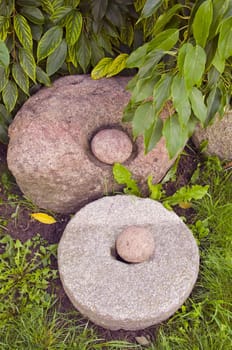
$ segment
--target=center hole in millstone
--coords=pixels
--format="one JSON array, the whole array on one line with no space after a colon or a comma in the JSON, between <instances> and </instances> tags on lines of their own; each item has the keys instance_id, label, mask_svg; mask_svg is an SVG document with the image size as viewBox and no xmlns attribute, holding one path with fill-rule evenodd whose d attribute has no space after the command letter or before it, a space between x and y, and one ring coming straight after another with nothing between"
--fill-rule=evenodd
<instances>
[{"instance_id":1,"label":"center hole in millstone","mask_svg":"<svg viewBox=\"0 0 232 350\"><path fill-rule=\"evenodd\" d=\"M133 146L132 142L127 133L122 130L115 128L106 128L102 129L95 134L91 141L91 150L93 154L97 159L103 163L111 165L115 163L123 163L130 158L133 150Z\"/></svg>"}]
</instances>

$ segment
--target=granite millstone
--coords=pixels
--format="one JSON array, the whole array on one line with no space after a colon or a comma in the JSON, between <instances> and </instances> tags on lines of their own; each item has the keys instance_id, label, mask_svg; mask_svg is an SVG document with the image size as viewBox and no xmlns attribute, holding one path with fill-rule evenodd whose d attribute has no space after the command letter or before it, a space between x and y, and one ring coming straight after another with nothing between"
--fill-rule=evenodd
<instances>
[{"instance_id":1,"label":"granite millstone","mask_svg":"<svg viewBox=\"0 0 232 350\"><path fill-rule=\"evenodd\" d=\"M176 214L167 210L159 203L150 199L144 199L132 196L119 195L100 199L85 206L72 218L65 230L58 247L58 263L60 276L64 288L72 303L81 313L100 326L114 330L120 329L131 330L138 330L162 322L171 316L184 302L191 292L197 278L199 267L199 256L198 247L191 232ZM115 241L120 232L132 225L148 227L154 238L155 246L153 257L147 261L136 264L130 264L117 260L114 253Z\"/></svg>"},{"instance_id":2,"label":"granite millstone","mask_svg":"<svg viewBox=\"0 0 232 350\"><path fill-rule=\"evenodd\" d=\"M129 100L130 95L125 89L129 79L124 77L118 77L109 79L93 80L87 74L60 78L49 88L44 88L28 99L19 111L9 129L8 165L23 193L40 207L64 213L76 212L83 205L106 194L122 189L115 182L112 175L112 165L104 164L95 157L91 150L91 141L95 134L102 129L111 128L120 130L127 134L130 142L133 138L130 125L121 122L123 111ZM132 155L124 162L144 191L147 177L152 174L154 182L159 182L172 164L174 160L170 160L163 139L157 144L156 148L145 156L143 140L140 136L133 144ZM128 151L126 157L131 153Z\"/></svg>"},{"instance_id":3,"label":"granite millstone","mask_svg":"<svg viewBox=\"0 0 232 350\"><path fill-rule=\"evenodd\" d=\"M216 121L205 129L203 129L199 126L197 127L195 132L193 136L193 140L197 147L199 147L202 141L207 140L208 142L206 148L206 153L210 155L215 155L223 159L232 160L232 110L225 114L225 116L221 119L217 118Z\"/></svg>"}]
</instances>

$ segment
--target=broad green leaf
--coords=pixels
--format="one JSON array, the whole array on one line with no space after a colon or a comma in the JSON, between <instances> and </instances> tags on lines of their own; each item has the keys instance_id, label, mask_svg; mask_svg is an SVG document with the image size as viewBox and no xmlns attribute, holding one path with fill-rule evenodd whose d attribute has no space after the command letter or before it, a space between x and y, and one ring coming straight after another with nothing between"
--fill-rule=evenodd
<instances>
[{"instance_id":1,"label":"broad green leaf","mask_svg":"<svg viewBox=\"0 0 232 350\"><path fill-rule=\"evenodd\" d=\"M123 116L122 121L126 123L127 122L131 122L133 120L135 112L139 105L140 104L136 103L135 104L130 100L128 104L126 106L123 111Z\"/></svg>"},{"instance_id":2,"label":"broad green leaf","mask_svg":"<svg viewBox=\"0 0 232 350\"><path fill-rule=\"evenodd\" d=\"M26 18L19 14L16 14L14 17L14 28L17 36L23 47L28 48L26 49L32 50L32 47L33 43L31 30Z\"/></svg>"},{"instance_id":3,"label":"broad green leaf","mask_svg":"<svg viewBox=\"0 0 232 350\"><path fill-rule=\"evenodd\" d=\"M180 75L184 75L184 65L186 54L190 49L191 51L192 45L190 43L186 43L181 47L180 48L178 54L177 60L177 64L179 71L182 74Z\"/></svg>"},{"instance_id":4,"label":"broad green leaf","mask_svg":"<svg viewBox=\"0 0 232 350\"><path fill-rule=\"evenodd\" d=\"M6 70L4 68L0 66L0 93L3 90L8 81L7 74L6 75Z\"/></svg>"},{"instance_id":5,"label":"broad green leaf","mask_svg":"<svg viewBox=\"0 0 232 350\"><path fill-rule=\"evenodd\" d=\"M38 62L50 55L60 44L62 40L63 33L63 29L58 26L54 26L48 30L42 37L38 44L37 53Z\"/></svg>"},{"instance_id":6,"label":"broad green leaf","mask_svg":"<svg viewBox=\"0 0 232 350\"><path fill-rule=\"evenodd\" d=\"M141 134L143 134L145 130L149 128L153 120L154 114L154 110L152 101L149 101L142 104L136 109L132 123L133 131L133 136L136 137Z\"/></svg>"},{"instance_id":7,"label":"broad green leaf","mask_svg":"<svg viewBox=\"0 0 232 350\"><path fill-rule=\"evenodd\" d=\"M31 22L35 24L43 24L45 20L44 16L40 9L36 7L23 7L20 12L23 16L24 16Z\"/></svg>"},{"instance_id":8,"label":"broad green leaf","mask_svg":"<svg viewBox=\"0 0 232 350\"><path fill-rule=\"evenodd\" d=\"M115 163L113 167L113 174L115 181L119 184L125 184L126 186L126 188L124 188L124 193L131 194L139 196L141 196L140 190L139 189L134 179L132 179L132 175L130 171L125 167L119 163Z\"/></svg>"},{"instance_id":9,"label":"broad green leaf","mask_svg":"<svg viewBox=\"0 0 232 350\"><path fill-rule=\"evenodd\" d=\"M195 46L195 47L190 44L187 47L186 54L184 62L184 76L186 84L187 89L191 89L194 85L200 86L205 69L206 59L206 54L203 48L198 45Z\"/></svg>"},{"instance_id":10,"label":"broad green leaf","mask_svg":"<svg viewBox=\"0 0 232 350\"><path fill-rule=\"evenodd\" d=\"M91 54L91 50L87 36L82 32L79 39L77 43L77 51L76 53L78 62L85 73L90 62Z\"/></svg>"},{"instance_id":11,"label":"broad green leaf","mask_svg":"<svg viewBox=\"0 0 232 350\"><path fill-rule=\"evenodd\" d=\"M0 115L1 119L5 122L3 123L9 126L12 121L12 117L10 113L9 112L3 104L0 104Z\"/></svg>"},{"instance_id":12,"label":"broad green leaf","mask_svg":"<svg viewBox=\"0 0 232 350\"><path fill-rule=\"evenodd\" d=\"M41 25L32 24L30 25L31 29L32 35L33 40L39 41L40 40L43 33L43 26Z\"/></svg>"},{"instance_id":13,"label":"broad green leaf","mask_svg":"<svg viewBox=\"0 0 232 350\"><path fill-rule=\"evenodd\" d=\"M38 65L36 68L36 80L44 85L49 87L50 85L51 87L51 82L49 77Z\"/></svg>"},{"instance_id":14,"label":"broad green leaf","mask_svg":"<svg viewBox=\"0 0 232 350\"><path fill-rule=\"evenodd\" d=\"M52 54L48 57L46 65L46 71L49 76L50 76L59 70L62 66L64 62L67 55L67 44L65 40L66 39L63 39L59 46L58 46Z\"/></svg>"},{"instance_id":15,"label":"broad green leaf","mask_svg":"<svg viewBox=\"0 0 232 350\"><path fill-rule=\"evenodd\" d=\"M3 101L8 111L11 112L14 108L16 104L18 96L18 90L16 84L12 81L8 81L4 88L2 92L2 95Z\"/></svg>"},{"instance_id":16,"label":"broad green leaf","mask_svg":"<svg viewBox=\"0 0 232 350\"><path fill-rule=\"evenodd\" d=\"M204 102L204 99L201 91L195 87L193 87L191 91L189 93L189 97L191 104L193 112L197 119L201 121L201 122L203 126L205 122L207 117L207 108Z\"/></svg>"},{"instance_id":17,"label":"broad green leaf","mask_svg":"<svg viewBox=\"0 0 232 350\"><path fill-rule=\"evenodd\" d=\"M232 17L230 17L222 23L220 30L219 38L218 43L218 52L219 56L223 59L226 59L232 56Z\"/></svg>"},{"instance_id":18,"label":"broad green leaf","mask_svg":"<svg viewBox=\"0 0 232 350\"><path fill-rule=\"evenodd\" d=\"M207 126L211 121L219 110L221 102L222 94L221 90L216 86L210 91L210 92L206 102L207 102L207 117L205 123Z\"/></svg>"},{"instance_id":19,"label":"broad green leaf","mask_svg":"<svg viewBox=\"0 0 232 350\"><path fill-rule=\"evenodd\" d=\"M163 130L163 136L165 137L166 143L166 147L167 147L170 158L171 159L173 158L182 150L186 143L188 139L188 129L180 124L179 119L177 114L174 114L167 119L165 120Z\"/></svg>"},{"instance_id":20,"label":"broad green leaf","mask_svg":"<svg viewBox=\"0 0 232 350\"><path fill-rule=\"evenodd\" d=\"M134 37L134 28L132 24L131 23L127 23L127 26L121 28L120 37L120 39L122 42L130 47L133 43Z\"/></svg>"},{"instance_id":21,"label":"broad green leaf","mask_svg":"<svg viewBox=\"0 0 232 350\"><path fill-rule=\"evenodd\" d=\"M70 45L74 45L78 40L80 36L82 28L83 21L81 13L77 11L73 11L70 15L67 23L66 24L66 40L69 46Z\"/></svg>"},{"instance_id":22,"label":"broad green leaf","mask_svg":"<svg viewBox=\"0 0 232 350\"><path fill-rule=\"evenodd\" d=\"M195 15L192 26L193 28L193 33L195 40L197 44L204 48L207 41L208 35L209 37L210 26L212 22L213 16L213 9L212 0L205 0L199 7Z\"/></svg>"},{"instance_id":23,"label":"broad green leaf","mask_svg":"<svg viewBox=\"0 0 232 350\"><path fill-rule=\"evenodd\" d=\"M147 180L148 187L150 192L149 198L150 198L154 200L160 200L162 196L163 193L162 188L162 184L158 183L160 184L153 184L152 181L152 176L150 175Z\"/></svg>"},{"instance_id":24,"label":"broad green leaf","mask_svg":"<svg viewBox=\"0 0 232 350\"><path fill-rule=\"evenodd\" d=\"M151 126L150 128L145 131L144 136L145 152L147 153L151 151L156 145L158 143L162 136L163 122L160 118L156 116L154 119L154 121Z\"/></svg>"},{"instance_id":25,"label":"broad green leaf","mask_svg":"<svg viewBox=\"0 0 232 350\"><path fill-rule=\"evenodd\" d=\"M126 61L128 57L128 54L121 54L115 58L110 66L106 76L108 78L118 74L120 72L124 69L125 69L126 65Z\"/></svg>"},{"instance_id":26,"label":"broad green leaf","mask_svg":"<svg viewBox=\"0 0 232 350\"><path fill-rule=\"evenodd\" d=\"M94 68L100 60L105 56L105 54L104 50L100 47L99 46L97 42L94 38L91 38L90 42L91 52L92 52L91 59L91 64Z\"/></svg>"},{"instance_id":27,"label":"broad green leaf","mask_svg":"<svg viewBox=\"0 0 232 350\"><path fill-rule=\"evenodd\" d=\"M0 66L5 67L3 68L7 68L9 64L10 60L9 52L7 47L5 43L2 41L0 41Z\"/></svg>"},{"instance_id":28,"label":"broad green leaf","mask_svg":"<svg viewBox=\"0 0 232 350\"><path fill-rule=\"evenodd\" d=\"M217 50L213 59L212 64L217 70L218 72L222 74L224 72L225 68L225 58L222 58L219 54L218 50Z\"/></svg>"},{"instance_id":29,"label":"broad green leaf","mask_svg":"<svg viewBox=\"0 0 232 350\"><path fill-rule=\"evenodd\" d=\"M101 59L98 63L94 68L91 73L91 78L95 80L105 77L113 61L113 59L108 57Z\"/></svg>"},{"instance_id":30,"label":"broad green leaf","mask_svg":"<svg viewBox=\"0 0 232 350\"><path fill-rule=\"evenodd\" d=\"M35 82L36 78L36 65L33 54L32 53L30 50L23 48L19 48L19 61L21 66L26 74Z\"/></svg>"},{"instance_id":31,"label":"broad green leaf","mask_svg":"<svg viewBox=\"0 0 232 350\"><path fill-rule=\"evenodd\" d=\"M172 85L171 88L171 95L173 100L173 104L178 114L179 119L181 124L184 126L186 125L191 115L191 106L188 98L188 94L186 90L184 78L178 75L176 75L173 79Z\"/></svg>"},{"instance_id":32,"label":"broad green leaf","mask_svg":"<svg viewBox=\"0 0 232 350\"><path fill-rule=\"evenodd\" d=\"M154 14L156 14L155 13L161 5L163 1L164 0L147 0L144 7L142 11L141 18L146 18Z\"/></svg>"},{"instance_id":33,"label":"broad green leaf","mask_svg":"<svg viewBox=\"0 0 232 350\"><path fill-rule=\"evenodd\" d=\"M204 186L198 185L194 185L192 186L186 186L181 188L177 191L171 196L166 198L163 203L168 202L169 205L177 205L184 202L184 203L189 202L193 200L199 200L201 199L207 194L209 187L208 185Z\"/></svg>"},{"instance_id":34,"label":"broad green leaf","mask_svg":"<svg viewBox=\"0 0 232 350\"><path fill-rule=\"evenodd\" d=\"M218 35L218 30L223 18L223 16L228 8L229 4L232 1L230 0L214 0L212 1L213 5L213 19L211 24L210 29L209 39L213 38L217 33Z\"/></svg>"},{"instance_id":35,"label":"broad green leaf","mask_svg":"<svg viewBox=\"0 0 232 350\"><path fill-rule=\"evenodd\" d=\"M0 16L0 40L5 41L7 37L8 33L8 31L10 24L9 18L8 18L4 16Z\"/></svg>"},{"instance_id":36,"label":"broad green leaf","mask_svg":"<svg viewBox=\"0 0 232 350\"><path fill-rule=\"evenodd\" d=\"M127 60L126 65L127 68L141 67L143 64L145 60L148 47L148 43L145 44L138 48L130 54Z\"/></svg>"},{"instance_id":37,"label":"broad green leaf","mask_svg":"<svg viewBox=\"0 0 232 350\"><path fill-rule=\"evenodd\" d=\"M93 17L96 22L100 22L105 15L107 10L108 4L108 0L99 0L97 1L92 1L91 4L91 10Z\"/></svg>"},{"instance_id":38,"label":"broad green leaf","mask_svg":"<svg viewBox=\"0 0 232 350\"><path fill-rule=\"evenodd\" d=\"M52 14L54 10L53 5L50 0L42 0L41 3L43 4L41 4L43 11L49 14L50 15Z\"/></svg>"},{"instance_id":39,"label":"broad green leaf","mask_svg":"<svg viewBox=\"0 0 232 350\"><path fill-rule=\"evenodd\" d=\"M158 77L154 77L154 79L153 79L149 77L147 78L143 78L138 80L132 92L131 100L134 102L138 102L143 101L143 100L152 96L153 96L153 91L155 83L158 81Z\"/></svg>"},{"instance_id":40,"label":"broad green leaf","mask_svg":"<svg viewBox=\"0 0 232 350\"><path fill-rule=\"evenodd\" d=\"M157 72L156 68L162 58L165 54L165 51L164 51L157 49L158 50L155 49L147 54L145 57L145 61L141 67L140 68L138 74L137 74L139 79L150 76L153 76L153 74L157 74Z\"/></svg>"},{"instance_id":41,"label":"broad green leaf","mask_svg":"<svg viewBox=\"0 0 232 350\"><path fill-rule=\"evenodd\" d=\"M175 29L168 29L162 32L155 36L155 38L151 40L148 44L148 52L155 49L159 49L167 51L171 49L177 42L179 38L179 30Z\"/></svg>"},{"instance_id":42,"label":"broad green leaf","mask_svg":"<svg viewBox=\"0 0 232 350\"><path fill-rule=\"evenodd\" d=\"M182 8L182 5L178 4L176 4L159 16L155 22L155 23L154 27L152 31L153 35L156 35L163 30L167 23L169 23L172 18L178 11L178 10Z\"/></svg>"},{"instance_id":43,"label":"broad green leaf","mask_svg":"<svg viewBox=\"0 0 232 350\"><path fill-rule=\"evenodd\" d=\"M73 11L72 7L66 6L62 6L60 7L55 9L55 10L50 18L55 24L56 24L66 16L72 11Z\"/></svg>"},{"instance_id":44,"label":"broad green leaf","mask_svg":"<svg viewBox=\"0 0 232 350\"><path fill-rule=\"evenodd\" d=\"M208 87L211 89L217 85L218 81L219 81L220 75L219 71L213 66L212 66L208 72Z\"/></svg>"},{"instance_id":45,"label":"broad green leaf","mask_svg":"<svg viewBox=\"0 0 232 350\"><path fill-rule=\"evenodd\" d=\"M37 212L39 213L35 213L31 214L31 217L36 220L42 223L47 224L52 224L56 223L56 222L55 218L45 213L43 213Z\"/></svg>"},{"instance_id":46,"label":"broad green leaf","mask_svg":"<svg viewBox=\"0 0 232 350\"><path fill-rule=\"evenodd\" d=\"M153 92L153 98L154 112L155 114L160 113L166 101L170 98L171 92L171 86L173 77L171 75L167 74L163 74L160 80L155 84Z\"/></svg>"},{"instance_id":47,"label":"broad green leaf","mask_svg":"<svg viewBox=\"0 0 232 350\"><path fill-rule=\"evenodd\" d=\"M28 76L24 71L20 65L19 63L13 63L12 68L12 74L15 81L20 88L25 94L29 95L29 80Z\"/></svg>"}]
</instances>

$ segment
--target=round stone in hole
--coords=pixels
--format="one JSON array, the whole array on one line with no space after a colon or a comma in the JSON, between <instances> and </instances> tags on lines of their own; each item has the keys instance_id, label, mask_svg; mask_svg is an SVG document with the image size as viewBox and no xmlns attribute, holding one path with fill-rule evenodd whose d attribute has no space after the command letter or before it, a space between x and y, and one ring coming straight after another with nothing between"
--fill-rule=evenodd
<instances>
[{"instance_id":1,"label":"round stone in hole","mask_svg":"<svg viewBox=\"0 0 232 350\"><path fill-rule=\"evenodd\" d=\"M111 128L113 129L104 129L98 132L93 138L91 142L91 148L92 152L97 159L104 163L109 164L113 164L117 162L122 163L126 161L130 156L132 152L132 147L133 149L132 143L130 139L126 133L120 130Z\"/></svg>"},{"instance_id":2,"label":"round stone in hole","mask_svg":"<svg viewBox=\"0 0 232 350\"><path fill-rule=\"evenodd\" d=\"M154 241L154 237L148 227L144 226L132 225L124 229L118 236L116 240L116 250L119 256L124 260L128 262L135 263L140 263L149 260L152 256L154 252L155 245Z\"/></svg>"}]
</instances>

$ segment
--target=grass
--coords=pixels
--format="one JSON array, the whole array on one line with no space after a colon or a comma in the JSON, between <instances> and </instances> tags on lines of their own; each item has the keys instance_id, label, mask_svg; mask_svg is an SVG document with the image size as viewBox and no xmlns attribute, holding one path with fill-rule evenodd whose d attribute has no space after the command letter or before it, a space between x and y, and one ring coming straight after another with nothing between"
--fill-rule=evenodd
<instances>
[{"instance_id":1,"label":"grass","mask_svg":"<svg viewBox=\"0 0 232 350\"><path fill-rule=\"evenodd\" d=\"M190 226L199 244L201 260L199 277L196 285L190 297L174 316L160 326L155 342L145 348L149 350L232 350L231 342L232 336L232 293L231 282L232 260L231 253L232 249L232 170L225 171L217 158L211 157L199 165L191 181L191 185L209 185L208 194L198 201L193 202L195 217ZM131 348L142 349L140 345L117 341L107 342L99 337L94 328L85 323L78 312L68 313L59 313L57 306L56 297L52 291L48 293L47 288L57 276L57 271L51 269L51 259L56 251L56 245L49 245L38 236L23 243L10 237L5 230L5 222L7 218L2 217L0 229L2 236L0 246L0 316L0 350L69 350L122 349Z\"/></svg>"}]
</instances>

